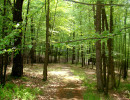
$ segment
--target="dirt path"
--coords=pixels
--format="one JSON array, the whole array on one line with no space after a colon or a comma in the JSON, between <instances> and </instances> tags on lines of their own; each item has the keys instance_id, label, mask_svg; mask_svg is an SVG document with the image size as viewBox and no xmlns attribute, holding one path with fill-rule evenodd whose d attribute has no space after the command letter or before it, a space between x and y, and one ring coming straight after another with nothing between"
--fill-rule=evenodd
<instances>
[{"instance_id":1,"label":"dirt path","mask_svg":"<svg viewBox=\"0 0 130 100\"><path fill-rule=\"evenodd\" d=\"M49 71L49 80L48 84L44 89L44 96L40 98L42 99L39 98L39 100L83 100L83 90L84 90L82 86L81 85L81 80L80 80L74 76L72 72L69 70L71 70L69 66L65 65L61 65L58 67L62 69L55 71L57 70L53 71Z\"/></svg>"},{"instance_id":2,"label":"dirt path","mask_svg":"<svg viewBox=\"0 0 130 100\"><path fill-rule=\"evenodd\" d=\"M77 78L76 77L71 71L71 69L69 65L65 64L50 64L48 67L48 80L46 82L42 81L43 76L42 71L43 73L43 64L35 64L32 66L28 65L24 65L24 74L22 78L20 79L12 79L9 81L7 82L13 82L14 84L21 85L25 85L26 87L37 88L37 87L40 88L41 92L40 95L37 95L37 99L35 100L83 100L83 95L84 88L82 86L82 81ZM8 67L8 72L6 73L10 74L11 72L11 67Z\"/></svg>"}]
</instances>

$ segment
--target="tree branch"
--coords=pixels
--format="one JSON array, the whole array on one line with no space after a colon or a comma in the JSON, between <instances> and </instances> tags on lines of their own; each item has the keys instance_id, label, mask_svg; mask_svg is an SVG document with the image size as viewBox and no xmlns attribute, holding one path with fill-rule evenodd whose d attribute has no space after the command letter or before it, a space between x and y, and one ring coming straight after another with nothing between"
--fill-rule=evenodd
<instances>
[{"instance_id":1,"label":"tree branch","mask_svg":"<svg viewBox=\"0 0 130 100\"><path fill-rule=\"evenodd\" d=\"M120 7L126 6L130 7L130 5L120 4L93 4L82 2L71 0L63 0L66 1L70 1L71 2L80 4L85 5L92 6L96 5L105 6L122 6Z\"/></svg>"},{"instance_id":2,"label":"tree branch","mask_svg":"<svg viewBox=\"0 0 130 100\"><path fill-rule=\"evenodd\" d=\"M99 37L88 38L76 40L61 42L52 42L52 44L63 43L68 43L81 41L88 40L94 40L92 39L97 40L108 38L112 38L111 37L119 35L120 34L112 34L112 35L108 37L109 36ZM122 28L120 31L120 32L124 30L125 29L129 29L130 27L125 27L127 28Z\"/></svg>"}]
</instances>

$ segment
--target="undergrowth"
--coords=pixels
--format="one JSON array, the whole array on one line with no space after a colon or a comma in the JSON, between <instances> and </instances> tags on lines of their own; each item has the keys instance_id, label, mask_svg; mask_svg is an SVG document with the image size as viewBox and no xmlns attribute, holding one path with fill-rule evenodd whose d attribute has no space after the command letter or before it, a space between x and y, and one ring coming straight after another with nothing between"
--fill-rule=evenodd
<instances>
[{"instance_id":1,"label":"undergrowth","mask_svg":"<svg viewBox=\"0 0 130 100\"><path fill-rule=\"evenodd\" d=\"M120 92L118 93L122 93L126 96L125 97L130 99L130 84L128 83L121 83L119 87L118 87L116 91Z\"/></svg>"},{"instance_id":2,"label":"undergrowth","mask_svg":"<svg viewBox=\"0 0 130 100\"><path fill-rule=\"evenodd\" d=\"M32 88L26 87L23 85L18 86L12 83L7 83L2 89L2 86L0 86L0 100L35 100L36 98L36 94L37 96L40 92L40 89L38 88Z\"/></svg>"}]
</instances>

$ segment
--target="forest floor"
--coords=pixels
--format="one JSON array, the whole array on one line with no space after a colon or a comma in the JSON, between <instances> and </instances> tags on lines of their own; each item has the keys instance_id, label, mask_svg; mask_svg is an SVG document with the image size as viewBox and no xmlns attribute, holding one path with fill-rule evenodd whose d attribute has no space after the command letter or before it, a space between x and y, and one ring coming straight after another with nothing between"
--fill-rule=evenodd
<instances>
[{"instance_id":1,"label":"forest floor","mask_svg":"<svg viewBox=\"0 0 130 100\"><path fill-rule=\"evenodd\" d=\"M93 69L81 68L81 67L68 64L49 64L48 69L48 79L45 83L42 79L43 77L43 64L34 64L33 66L29 65L24 65L24 74L22 78L18 79L8 79L7 83L8 82L9 82L17 84L18 86L23 85L24 85L27 87L35 88L39 88L40 89L40 93L36 96L36 100L105 100L107 98L103 96L103 94L96 93L96 77L95 70ZM111 90L110 95L113 99L108 99L111 100L130 100L124 95L123 95L122 91L120 92L112 91ZM8 72L6 73L10 74L11 70L11 67L8 67ZM89 94L93 91L96 95L93 95ZM89 99L90 95L94 98L95 96L95 99L91 99L91 98ZM100 95L102 99L98 99L99 95ZM86 96L84 95L86 92Z\"/></svg>"}]
</instances>

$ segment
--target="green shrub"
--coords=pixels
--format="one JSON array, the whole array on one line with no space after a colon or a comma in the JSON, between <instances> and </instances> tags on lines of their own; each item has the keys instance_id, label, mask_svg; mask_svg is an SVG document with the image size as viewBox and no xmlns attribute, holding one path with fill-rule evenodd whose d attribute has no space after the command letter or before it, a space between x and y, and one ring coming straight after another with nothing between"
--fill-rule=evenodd
<instances>
[{"instance_id":1,"label":"green shrub","mask_svg":"<svg viewBox=\"0 0 130 100\"><path fill-rule=\"evenodd\" d=\"M23 85L18 86L14 84L10 83L7 83L4 87L3 89L0 85L0 100L11 100L15 99L22 100L35 100L36 96L36 95L40 93L40 89L38 88L29 88L28 86L28 88Z\"/></svg>"},{"instance_id":2,"label":"green shrub","mask_svg":"<svg viewBox=\"0 0 130 100\"><path fill-rule=\"evenodd\" d=\"M86 93L85 91L83 98L84 96L84 100L102 100L99 95L95 94L96 93L86 91Z\"/></svg>"}]
</instances>

